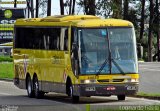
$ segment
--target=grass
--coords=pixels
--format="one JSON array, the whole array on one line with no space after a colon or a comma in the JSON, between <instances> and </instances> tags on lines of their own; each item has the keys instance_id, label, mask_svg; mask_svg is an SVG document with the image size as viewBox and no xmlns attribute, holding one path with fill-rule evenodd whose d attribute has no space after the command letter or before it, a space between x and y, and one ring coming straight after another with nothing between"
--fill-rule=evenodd
<instances>
[{"instance_id":1,"label":"grass","mask_svg":"<svg viewBox=\"0 0 160 111\"><path fill-rule=\"evenodd\" d=\"M13 60L14 59L9 56L0 56L0 62L12 62Z\"/></svg>"},{"instance_id":2,"label":"grass","mask_svg":"<svg viewBox=\"0 0 160 111\"><path fill-rule=\"evenodd\" d=\"M88 111L160 111L160 105L123 105L118 107L116 106L111 106L114 107L110 109L108 108L109 109L105 109L91 110L85 110Z\"/></svg>"},{"instance_id":3,"label":"grass","mask_svg":"<svg viewBox=\"0 0 160 111\"><path fill-rule=\"evenodd\" d=\"M13 79L14 76L13 71L13 63L11 62L1 62L0 65L0 78L2 79L6 78L9 79Z\"/></svg>"},{"instance_id":4,"label":"grass","mask_svg":"<svg viewBox=\"0 0 160 111\"><path fill-rule=\"evenodd\" d=\"M160 97L160 93L148 93L140 92L136 94L138 95L137 96L150 97Z\"/></svg>"}]
</instances>

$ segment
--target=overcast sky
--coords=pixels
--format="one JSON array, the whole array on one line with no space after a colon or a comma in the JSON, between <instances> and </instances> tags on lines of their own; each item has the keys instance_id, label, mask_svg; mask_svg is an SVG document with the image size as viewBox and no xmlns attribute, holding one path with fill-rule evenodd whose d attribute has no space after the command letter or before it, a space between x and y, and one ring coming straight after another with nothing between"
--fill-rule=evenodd
<instances>
[{"instance_id":1,"label":"overcast sky","mask_svg":"<svg viewBox=\"0 0 160 111\"><path fill-rule=\"evenodd\" d=\"M52 5L51 15L59 15L60 13L59 0L51 0L51 4L52 2L51 7ZM14 4L0 4L0 7L14 7ZM25 7L27 6L23 4L17 4L18 9L20 7L26 8ZM13 0L0 0L0 1L4 2L2 1L8 1L6 2L11 1L15 1ZM16 0L19 1L26 1L24 0ZM33 1L35 2L36 0Z\"/></svg>"},{"instance_id":2,"label":"overcast sky","mask_svg":"<svg viewBox=\"0 0 160 111\"><path fill-rule=\"evenodd\" d=\"M52 5L51 11L51 15L60 15L60 11L59 0L51 0L51 7ZM14 4L0 4L0 7L14 7ZM79 12L79 10L76 5L75 9L76 15L78 13L79 14L83 14L83 10L81 8ZM25 8L27 6L23 4L24 5L20 4L17 4L17 7L21 7ZM0 0L0 1L4 2L2 1L15 1L13 0ZM19 1L27 1L25 0L16 0ZM32 0L34 1L34 5L36 0ZM66 10L65 8L65 13L67 13Z\"/></svg>"}]
</instances>

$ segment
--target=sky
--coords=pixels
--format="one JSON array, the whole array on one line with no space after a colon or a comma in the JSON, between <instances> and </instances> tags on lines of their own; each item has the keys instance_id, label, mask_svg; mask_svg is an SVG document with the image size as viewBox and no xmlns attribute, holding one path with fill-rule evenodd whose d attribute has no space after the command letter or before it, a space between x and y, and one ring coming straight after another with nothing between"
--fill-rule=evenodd
<instances>
[{"instance_id":1,"label":"sky","mask_svg":"<svg viewBox=\"0 0 160 111\"><path fill-rule=\"evenodd\" d=\"M51 7L52 5L51 11L51 15L60 15L60 11L59 0L51 0ZM14 4L0 4L0 7L14 7ZM20 8L24 8L27 6L23 4L17 4L17 7ZM84 13L82 11L84 10L80 9L82 10L78 11L77 5L75 8L76 12L79 12L79 14L80 14ZM4 2L2 1L8 1L6 2L11 1L15 1L13 0L0 0L0 1ZM35 6L35 1L37 0L33 0L34 2L34 8ZM25 0L16 0L19 1L27 1ZM68 13L66 11L65 9L65 13ZM41 11L40 10L40 12L41 12Z\"/></svg>"},{"instance_id":2,"label":"sky","mask_svg":"<svg viewBox=\"0 0 160 111\"><path fill-rule=\"evenodd\" d=\"M60 9L59 4L59 0L51 0L51 4L52 2L51 7L52 5L51 15L60 15ZM14 4L0 4L0 7L14 7ZM26 6L27 5L21 4L17 4L17 8L25 8ZM0 0L0 1L4 2L2 1L8 1L6 2L10 1L8 2L13 1L15 0L13 0ZM19 1L26 1L24 0L16 0ZM34 4L35 2L37 0L34 0Z\"/></svg>"}]
</instances>

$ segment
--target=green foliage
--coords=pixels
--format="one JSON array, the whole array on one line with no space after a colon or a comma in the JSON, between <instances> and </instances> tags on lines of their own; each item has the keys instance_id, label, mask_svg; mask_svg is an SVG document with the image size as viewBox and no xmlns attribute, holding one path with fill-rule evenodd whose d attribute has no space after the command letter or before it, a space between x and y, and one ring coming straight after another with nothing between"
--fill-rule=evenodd
<instances>
[{"instance_id":1,"label":"green foliage","mask_svg":"<svg viewBox=\"0 0 160 111\"><path fill-rule=\"evenodd\" d=\"M13 60L14 59L9 56L0 56L0 62L12 62Z\"/></svg>"},{"instance_id":2,"label":"green foliage","mask_svg":"<svg viewBox=\"0 0 160 111\"><path fill-rule=\"evenodd\" d=\"M4 63L0 63L0 78L3 79L5 78L6 80L6 78L11 79L13 79L14 75L13 70L13 63L11 62L6 63L8 62Z\"/></svg>"},{"instance_id":3,"label":"green foliage","mask_svg":"<svg viewBox=\"0 0 160 111\"><path fill-rule=\"evenodd\" d=\"M97 11L96 9L96 14L104 17L107 18L111 16L112 12L113 8L112 10L113 6L113 5L111 1L109 0L98 0L97 4L96 2Z\"/></svg>"},{"instance_id":4,"label":"green foliage","mask_svg":"<svg viewBox=\"0 0 160 111\"><path fill-rule=\"evenodd\" d=\"M136 94L138 95L137 96L152 97L160 97L160 93L148 93L140 92Z\"/></svg>"}]
</instances>

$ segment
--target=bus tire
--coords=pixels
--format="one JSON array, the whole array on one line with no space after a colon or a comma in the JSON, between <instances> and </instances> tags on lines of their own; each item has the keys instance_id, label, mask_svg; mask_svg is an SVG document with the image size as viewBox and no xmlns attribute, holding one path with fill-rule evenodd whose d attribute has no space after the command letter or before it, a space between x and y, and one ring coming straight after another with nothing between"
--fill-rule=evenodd
<instances>
[{"instance_id":1,"label":"bus tire","mask_svg":"<svg viewBox=\"0 0 160 111\"><path fill-rule=\"evenodd\" d=\"M70 94L69 94L71 97L72 103L78 103L79 101L79 96L77 96L73 95L73 87L74 86L70 85L70 92L69 90Z\"/></svg>"},{"instance_id":2,"label":"bus tire","mask_svg":"<svg viewBox=\"0 0 160 111\"><path fill-rule=\"evenodd\" d=\"M27 79L27 88L26 86L27 90L28 97L33 98L34 96L34 91L33 90L31 78L28 76Z\"/></svg>"},{"instance_id":3,"label":"bus tire","mask_svg":"<svg viewBox=\"0 0 160 111\"><path fill-rule=\"evenodd\" d=\"M35 98L40 99L44 97L44 92L40 91L39 90L39 85L38 78L36 77L34 77L33 82L33 87Z\"/></svg>"},{"instance_id":4,"label":"bus tire","mask_svg":"<svg viewBox=\"0 0 160 111\"><path fill-rule=\"evenodd\" d=\"M127 96L123 95L117 95L118 100L120 101L121 100L125 100L125 97Z\"/></svg>"}]
</instances>

